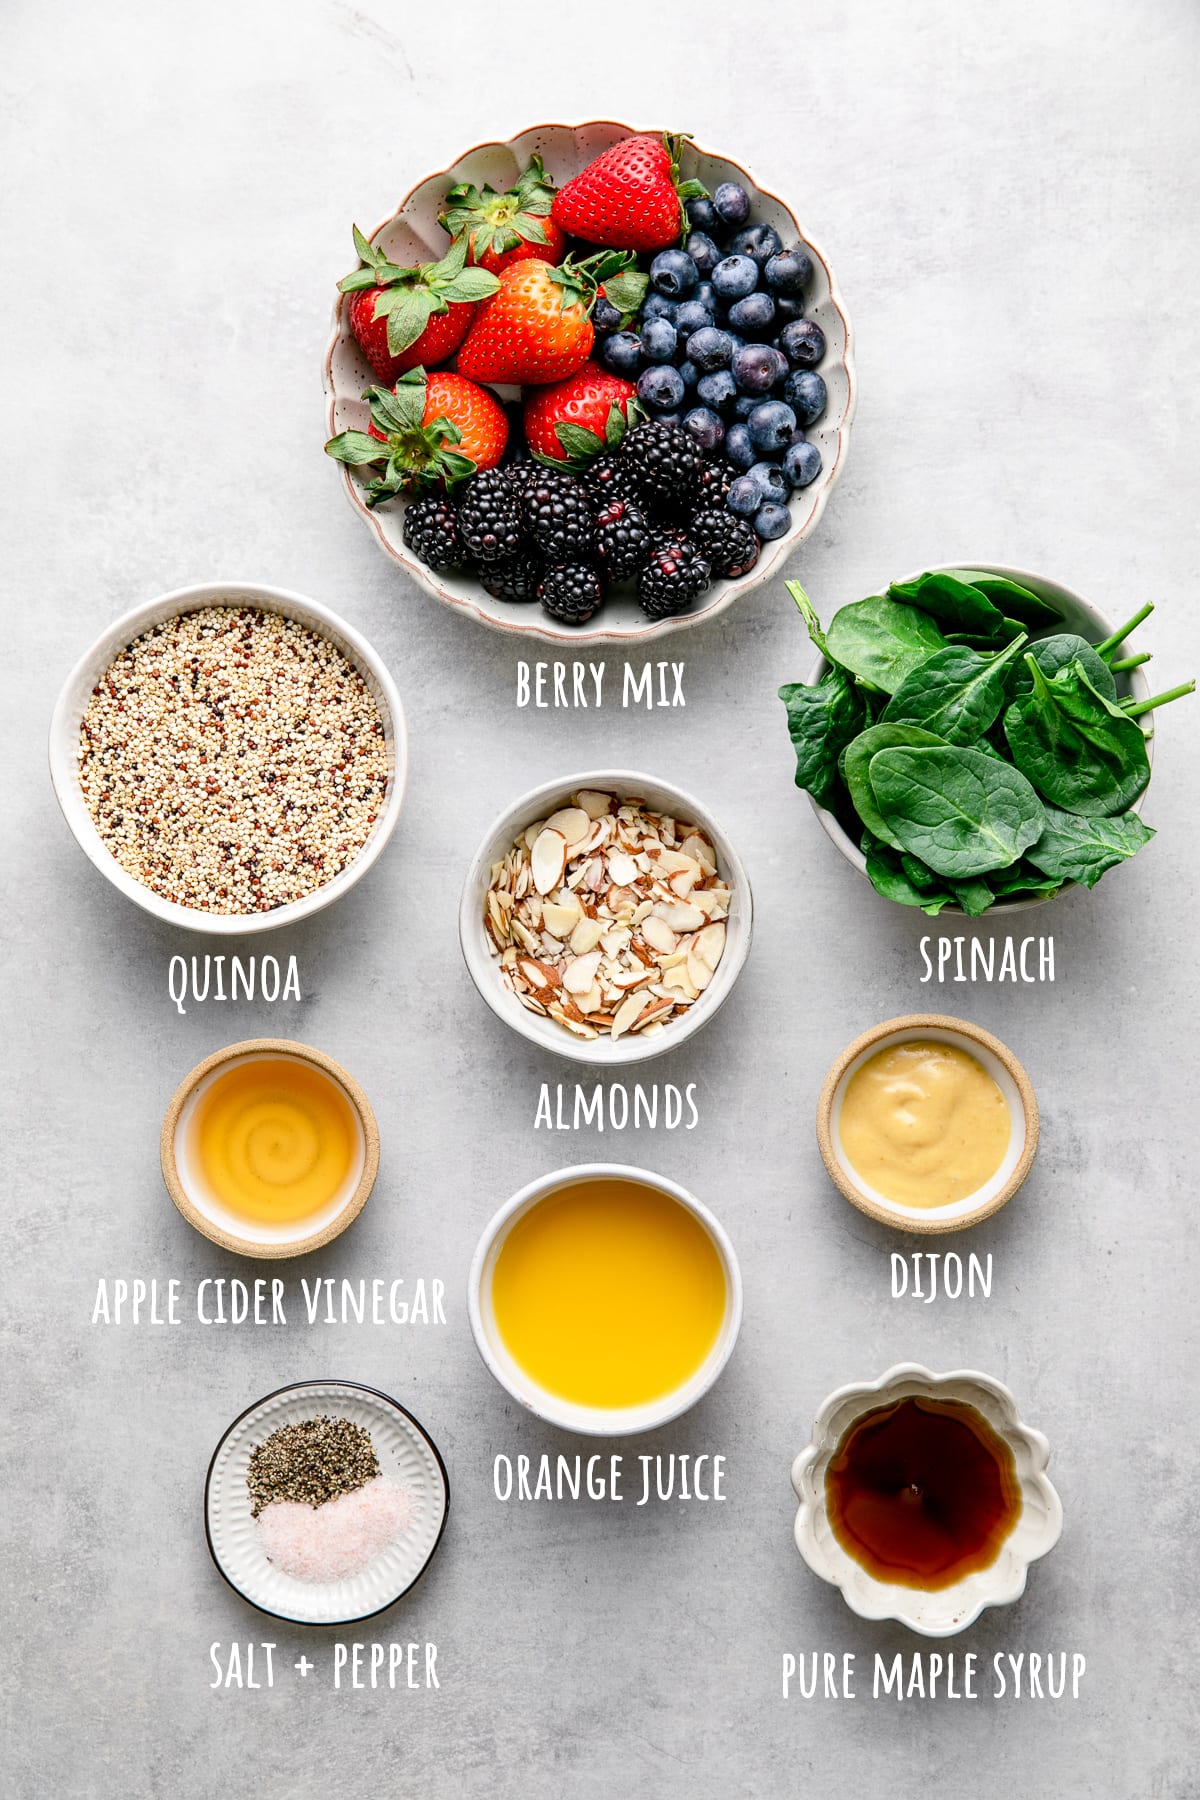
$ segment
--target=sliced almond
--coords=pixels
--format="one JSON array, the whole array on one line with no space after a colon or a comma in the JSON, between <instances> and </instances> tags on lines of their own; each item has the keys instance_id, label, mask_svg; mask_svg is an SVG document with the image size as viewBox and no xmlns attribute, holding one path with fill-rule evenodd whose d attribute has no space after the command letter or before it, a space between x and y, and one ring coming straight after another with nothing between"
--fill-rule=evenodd
<instances>
[{"instance_id":1,"label":"sliced almond","mask_svg":"<svg viewBox=\"0 0 1200 1800\"><path fill-rule=\"evenodd\" d=\"M707 921L706 915L698 908L689 902L680 902L673 904L655 906L655 914L662 919L678 934L682 934L700 929Z\"/></svg>"},{"instance_id":2,"label":"sliced almond","mask_svg":"<svg viewBox=\"0 0 1200 1800\"><path fill-rule=\"evenodd\" d=\"M605 929L604 923L600 920L581 918L570 935L570 949L577 957L586 955L594 950L599 943Z\"/></svg>"},{"instance_id":3,"label":"sliced almond","mask_svg":"<svg viewBox=\"0 0 1200 1800\"><path fill-rule=\"evenodd\" d=\"M692 987L701 992L707 987L712 978L712 971L694 950L688 954L686 965L686 972Z\"/></svg>"},{"instance_id":4,"label":"sliced almond","mask_svg":"<svg viewBox=\"0 0 1200 1800\"><path fill-rule=\"evenodd\" d=\"M609 813L612 807L614 797L610 794L597 790L585 790L578 791L574 798L577 804L591 819L595 820Z\"/></svg>"},{"instance_id":5,"label":"sliced almond","mask_svg":"<svg viewBox=\"0 0 1200 1800\"><path fill-rule=\"evenodd\" d=\"M625 926L617 926L603 933L600 942L605 954L611 957L619 955L629 944L631 935L630 929Z\"/></svg>"},{"instance_id":6,"label":"sliced almond","mask_svg":"<svg viewBox=\"0 0 1200 1800\"><path fill-rule=\"evenodd\" d=\"M567 843L561 832L547 827L540 832L531 849L530 860L535 886L539 894L547 895L560 885L565 870L567 857Z\"/></svg>"},{"instance_id":7,"label":"sliced almond","mask_svg":"<svg viewBox=\"0 0 1200 1800\"><path fill-rule=\"evenodd\" d=\"M553 813L546 823L546 828L559 831L569 847L578 843L587 836L591 825L591 818L582 807L568 807Z\"/></svg>"},{"instance_id":8,"label":"sliced almond","mask_svg":"<svg viewBox=\"0 0 1200 1800\"><path fill-rule=\"evenodd\" d=\"M630 995L622 1002L613 1019L611 1036L614 1042L632 1027L646 1007L649 997L638 992Z\"/></svg>"},{"instance_id":9,"label":"sliced almond","mask_svg":"<svg viewBox=\"0 0 1200 1800\"><path fill-rule=\"evenodd\" d=\"M586 1016L594 1014L601 1009L604 1003L604 995L599 983L594 983L585 994L576 996L576 1002L581 1012Z\"/></svg>"},{"instance_id":10,"label":"sliced almond","mask_svg":"<svg viewBox=\"0 0 1200 1800\"><path fill-rule=\"evenodd\" d=\"M526 849L531 851L538 836L545 827L546 821L542 820L532 823L525 831L522 838L518 840L518 844L523 842Z\"/></svg>"},{"instance_id":11,"label":"sliced almond","mask_svg":"<svg viewBox=\"0 0 1200 1800\"><path fill-rule=\"evenodd\" d=\"M643 985L651 979L651 970L644 968L632 970L623 970L612 975L610 983L611 987L618 990L627 990Z\"/></svg>"},{"instance_id":12,"label":"sliced almond","mask_svg":"<svg viewBox=\"0 0 1200 1800\"><path fill-rule=\"evenodd\" d=\"M679 872L672 876L669 884L672 892L681 900L687 900L700 876L698 870L688 869Z\"/></svg>"},{"instance_id":13,"label":"sliced almond","mask_svg":"<svg viewBox=\"0 0 1200 1800\"><path fill-rule=\"evenodd\" d=\"M680 963L665 972L662 979L662 987L668 990L677 989L694 996L698 991L690 979L686 963Z\"/></svg>"},{"instance_id":14,"label":"sliced almond","mask_svg":"<svg viewBox=\"0 0 1200 1800\"><path fill-rule=\"evenodd\" d=\"M659 864L662 871L668 875L684 872L693 872L698 878L700 871L699 861L691 856L679 851L664 849L659 857Z\"/></svg>"},{"instance_id":15,"label":"sliced almond","mask_svg":"<svg viewBox=\"0 0 1200 1800\"><path fill-rule=\"evenodd\" d=\"M563 979L559 971L551 965L534 958L523 958L518 961L518 970L526 981L535 989L548 991L560 987Z\"/></svg>"},{"instance_id":16,"label":"sliced almond","mask_svg":"<svg viewBox=\"0 0 1200 1800\"><path fill-rule=\"evenodd\" d=\"M637 863L631 855L621 851L611 851L607 858L608 871L613 884L618 887L631 887L637 880L639 872Z\"/></svg>"},{"instance_id":17,"label":"sliced almond","mask_svg":"<svg viewBox=\"0 0 1200 1800\"><path fill-rule=\"evenodd\" d=\"M715 874L717 866L716 854L710 842L699 833L692 833L683 839L682 852L701 864L706 874Z\"/></svg>"},{"instance_id":18,"label":"sliced almond","mask_svg":"<svg viewBox=\"0 0 1200 1800\"><path fill-rule=\"evenodd\" d=\"M586 994L592 986L601 961L601 950L595 949L588 953L575 958L563 969L562 980L564 988L573 995Z\"/></svg>"},{"instance_id":19,"label":"sliced almond","mask_svg":"<svg viewBox=\"0 0 1200 1800\"><path fill-rule=\"evenodd\" d=\"M695 945L696 953L711 971L715 971L725 947L726 929L724 923L711 923L698 932Z\"/></svg>"},{"instance_id":20,"label":"sliced almond","mask_svg":"<svg viewBox=\"0 0 1200 1800\"><path fill-rule=\"evenodd\" d=\"M676 934L664 920L652 914L642 922L642 934L646 942L654 949L664 954L669 954L675 950L677 943Z\"/></svg>"},{"instance_id":21,"label":"sliced almond","mask_svg":"<svg viewBox=\"0 0 1200 1800\"><path fill-rule=\"evenodd\" d=\"M582 910L573 895L569 897L572 904L548 902L543 906L542 919L543 928L557 938L563 940L567 939L582 917Z\"/></svg>"}]
</instances>

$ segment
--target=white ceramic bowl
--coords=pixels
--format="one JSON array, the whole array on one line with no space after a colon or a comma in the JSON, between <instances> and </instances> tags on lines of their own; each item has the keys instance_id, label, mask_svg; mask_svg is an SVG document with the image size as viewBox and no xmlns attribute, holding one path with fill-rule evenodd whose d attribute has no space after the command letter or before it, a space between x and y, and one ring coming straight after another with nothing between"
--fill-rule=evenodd
<instances>
[{"instance_id":1,"label":"white ceramic bowl","mask_svg":"<svg viewBox=\"0 0 1200 1800\"><path fill-rule=\"evenodd\" d=\"M1050 635L1055 631L1072 632L1094 644L1105 641L1117 627L1081 596L1049 578L1003 564L966 557L958 561L929 566L939 572L967 568L1013 580L1059 608L1063 615L1062 624L1033 635ZM866 857L834 814L819 806L811 795L807 797L823 830L847 861L867 880ZM1141 669L1115 676L1119 693L1148 699L1150 690ZM997 902L987 911L986 918L1043 905L1059 895ZM818 656L808 678L810 683L818 682L828 666L823 656ZM958 907L947 906L939 917L962 916ZM919 570L895 580L910 581L927 571ZM1147 742L1148 757L1153 760L1153 736ZM1068 882L1060 892L1068 891L1078 884ZM1132 810L1140 810L1143 797L1139 797Z\"/></svg>"},{"instance_id":2,"label":"white ceramic bowl","mask_svg":"<svg viewBox=\"0 0 1200 1800\"><path fill-rule=\"evenodd\" d=\"M680 1185L655 1173L627 1165L600 1163L561 1169L528 1184L496 1213L481 1237L472 1262L468 1286L468 1310L475 1343L487 1368L504 1389L530 1412L552 1424L585 1435L609 1437L635 1434L660 1427L687 1411L715 1384L732 1354L741 1325L743 1298L740 1270L732 1244L713 1214ZM725 1276L727 1308L716 1341L704 1363L681 1388L637 1407L606 1409L576 1404L539 1386L512 1358L499 1333L492 1304L491 1285L497 1259L514 1224L547 1194L594 1179L620 1180L656 1189L685 1207L703 1226L716 1249Z\"/></svg>"},{"instance_id":3,"label":"white ceramic bowl","mask_svg":"<svg viewBox=\"0 0 1200 1800\"><path fill-rule=\"evenodd\" d=\"M399 696L382 659L352 627L325 606L288 590L239 581L214 581L174 590L127 612L111 624L78 661L61 690L52 718L49 742L50 771L57 799L76 839L94 866L124 895L164 922L214 936L245 936L287 927L333 903L351 888L374 863L390 837L399 816L407 774L406 726ZM225 916L183 906L158 896L128 874L106 848L87 809L78 780L78 747L81 721L97 681L121 650L143 633L173 617L216 605L248 607L289 617L331 641L363 677L381 712L389 765L389 782L384 805L361 851L338 876L301 899L264 913Z\"/></svg>"},{"instance_id":4,"label":"white ceramic bowl","mask_svg":"<svg viewBox=\"0 0 1200 1800\"><path fill-rule=\"evenodd\" d=\"M818 1411L811 1444L794 1460L791 1480L800 1503L795 1523L795 1541L802 1557L817 1576L839 1588L850 1609L868 1620L895 1619L924 1636L947 1637L963 1631L986 1607L1013 1603L1025 1590L1029 1564L1047 1553L1057 1543L1062 1527L1062 1503L1045 1473L1050 1451L1045 1436L1022 1423L1015 1400L1008 1388L991 1377L968 1369L938 1375L918 1364L897 1364L874 1382L843 1386L831 1394ZM828 1519L825 1486L827 1469L845 1432L863 1414L913 1394L964 1402L975 1408L1013 1451L1023 1507L995 1562L949 1587L932 1593L884 1582L871 1575L840 1546Z\"/></svg>"},{"instance_id":5,"label":"white ceramic bowl","mask_svg":"<svg viewBox=\"0 0 1200 1800\"><path fill-rule=\"evenodd\" d=\"M831 1179L847 1199L861 1211L880 1222L917 1234L946 1233L978 1224L1000 1210L1018 1190L1031 1169L1039 1140L1039 1113L1034 1090L1020 1062L1001 1041L977 1025L944 1015L906 1015L873 1028L851 1043L830 1068L818 1103L817 1132L819 1147ZM935 1208L910 1208L881 1194L853 1167L842 1142L840 1127L841 1111L849 1081L868 1059L893 1045L916 1040L951 1044L975 1058L996 1083L1008 1107L1010 1126L1008 1146L1001 1165L981 1188L958 1201Z\"/></svg>"},{"instance_id":6,"label":"white ceramic bowl","mask_svg":"<svg viewBox=\"0 0 1200 1800\"><path fill-rule=\"evenodd\" d=\"M531 790L492 821L466 875L460 906L459 935L465 962L477 990L495 1014L527 1040L568 1059L600 1068L620 1068L670 1052L701 1029L727 999L749 953L753 921L753 904L747 873L733 845L711 814L692 797L674 785L636 772L603 770L562 777ZM717 852L720 872L732 891L724 952L711 983L683 1017L677 1016L651 1039L628 1033L614 1042L607 1036L581 1040L554 1020L530 1013L501 981L498 958L491 954L483 914L492 866L505 856L523 830L567 803L569 794L587 788L612 791L621 797L638 796L654 809L702 826Z\"/></svg>"},{"instance_id":7,"label":"white ceramic bowl","mask_svg":"<svg viewBox=\"0 0 1200 1800\"><path fill-rule=\"evenodd\" d=\"M511 605L494 599L470 576L436 573L416 559L402 541L403 499L371 511L365 504L363 475L342 465L341 475L348 497L387 553L432 595L498 629L567 644L646 642L717 616L740 594L776 576L793 550L813 530L845 462L856 396L850 323L826 256L801 228L792 210L735 161L692 144L684 150L683 169L712 188L725 179L740 182L751 196L754 218L773 225L787 243L800 242L811 255L815 269L804 312L822 327L829 347L819 370L829 389L826 413L806 434L822 449L823 467L815 482L791 498L791 525L786 536L764 545L755 569L738 580L715 582L687 613L658 623L649 623L632 598L610 598L592 626L576 629L556 625L538 605ZM436 219L448 187L466 180L506 190L534 153L541 154L549 172L561 186L612 144L642 129L609 121L591 121L580 125L541 124L506 141L480 144L411 189L395 212L369 235L399 266L442 257L450 242ZM375 377L348 328L348 296L338 294L324 368L329 436L346 429L365 429L369 410L360 395Z\"/></svg>"},{"instance_id":8,"label":"white ceramic bowl","mask_svg":"<svg viewBox=\"0 0 1200 1800\"><path fill-rule=\"evenodd\" d=\"M393 1604L417 1582L439 1546L449 1511L449 1482L440 1452L419 1422L392 1398L360 1384L342 1381L310 1381L291 1385L262 1398L231 1424L212 1455L205 1487L205 1530L213 1562L228 1584L260 1611L291 1622L315 1625L345 1624L368 1618ZM403 1486L414 1499L414 1514L409 1528L356 1575L329 1583L311 1583L284 1574L264 1553L253 1517L246 1478L251 1451L275 1430L322 1414L345 1418L369 1431L382 1474Z\"/></svg>"}]
</instances>

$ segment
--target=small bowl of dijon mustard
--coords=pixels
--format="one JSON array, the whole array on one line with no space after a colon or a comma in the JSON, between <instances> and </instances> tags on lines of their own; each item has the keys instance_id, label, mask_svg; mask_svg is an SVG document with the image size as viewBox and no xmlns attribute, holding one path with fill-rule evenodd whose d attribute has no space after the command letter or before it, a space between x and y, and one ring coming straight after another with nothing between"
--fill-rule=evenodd
<instances>
[{"instance_id":1,"label":"small bowl of dijon mustard","mask_svg":"<svg viewBox=\"0 0 1200 1800\"><path fill-rule=\"evenodd\" d=\"M822 1089L817 1112L817 1140L831 1180L854 1206L877 1221L914 1233L941 1233L963 1229L990 1217L1013 1197L1030 1171L1038 1145L1039 1119L1036 1097L1024 1067L1006 1045L979 1026L947 1016L915 1014L886 1021L854 1040L833 1063Z\"/></svg>"}]
</instances>

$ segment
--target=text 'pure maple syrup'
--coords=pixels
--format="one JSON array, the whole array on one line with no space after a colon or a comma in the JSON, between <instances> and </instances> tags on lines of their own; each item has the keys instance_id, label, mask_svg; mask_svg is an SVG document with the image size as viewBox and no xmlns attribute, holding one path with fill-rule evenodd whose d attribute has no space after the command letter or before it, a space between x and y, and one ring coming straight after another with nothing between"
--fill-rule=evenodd
<instances>
[{"instance_id":1,"label":"text 'pure maple syrup'","mask_svg":"<svg viewBox=\"0 0 1200 1800\"><path fill-rule=\"evenodd\" d=\"M826 1473L826 1501L831 1528L841 1547L879 1582L929 1591L948 1588L967 1575L992 1565L1020 1515L1022 1500L1012 1450L975 1408L963 1402L913 1395L864 1413L843 1435Z\"/></svg>"}]
</instances>

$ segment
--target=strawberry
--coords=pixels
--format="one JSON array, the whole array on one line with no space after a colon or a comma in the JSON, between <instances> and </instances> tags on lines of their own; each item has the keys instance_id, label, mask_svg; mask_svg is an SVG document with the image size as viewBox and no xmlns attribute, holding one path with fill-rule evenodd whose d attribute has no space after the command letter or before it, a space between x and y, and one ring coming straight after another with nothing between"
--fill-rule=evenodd
<instances>
[{"instance_id":1,"label":"strawberry","mask_svg":"<svg viewBox=\"0 0 1200 1800\"><path fill-rule=\"evenodd\" d=\"M373 386L364 391L371 413L368 431L344 431L325 443L326 453L350 467L384 463L384 472L367 485L367 505L372 507L404 490L441 485L448 487L480 470L496 467L502 457L508 438L508 418L493 394L452 371L427 375L422 367L406 372L391 390Z\"/></svg>"},{"instance_id":2,"label":"strawberry","mask_svg":"<svg viewBox=\"0 0 1200 1800\"><path fill-rule=\"evenodd\" d=\"M499 194L489 185L460 184L448 191L439 221L454 239L466 237L468 262L498 275L506 266L529 257L557 264L566 247L565 233L550 215L555 189L546 175L540 157L534 156L512 189Z\"/></svg>"},{"instance_id":3,"label":"strawberry","mask_svg":"<svg viewBox=\"0 0 1200 1800\"><path fill-rule=\"evenodd\" d=\"M630 270L633 255L608 252L577 263L569 257L557 268L530 257L510 265L500 274L498 291L481 306L457 356L457 368L470 379L526 385L543 385L559 381L577 371L588 358L595 338L589 314L599 291L623 293L625 285L639 284L644 292L645 278Z\"/></svg>"},{"instance_id":4,"label":"strawberry","mask_svg":"<svg viewBox=\"0 0 1200 1800\"><path fill-rule=\"evenodd\" d=\"M645 251L660 249L679 240L686 225L683 201L708 194L697 180L680 181L679 158L684 138L665 134L661 139L646 135L630 137L611 146L561 189L554 199L552 218L569 234L595 244Z\"/></svg>"},{"instance_id":5,"label":"strawberry","mask_svg":"<svg viewBox=\"0 0 1200 1800\"><path fill-rule=\"evenodd\" d=\"M628 427L641 416L634 385L588 361L573 375L554 385L538 387L525 401L523 421L526 440L538 459L559 466L581 467L605 449L615 449Z\"/></svg>"},{"instance_id":6,"label":"strawberry","mask_svg":"<svg viewBox=\"0 0 1200 1800\"><path fill-rule=\"evenodd\" d=\"M465 268L466 243L455 244L441 261L400 269L377 250L354 227L354 241L363 266L338 284L341 291L351 295L348 325L382 384L392 385L399 375L419 365L431 366L449 358L462 342L474 318L477 303L495 292L496 278L485 270Z\"/></svg>"}]
</instances>

